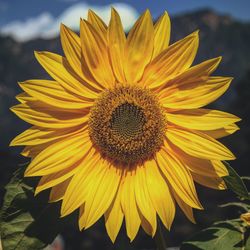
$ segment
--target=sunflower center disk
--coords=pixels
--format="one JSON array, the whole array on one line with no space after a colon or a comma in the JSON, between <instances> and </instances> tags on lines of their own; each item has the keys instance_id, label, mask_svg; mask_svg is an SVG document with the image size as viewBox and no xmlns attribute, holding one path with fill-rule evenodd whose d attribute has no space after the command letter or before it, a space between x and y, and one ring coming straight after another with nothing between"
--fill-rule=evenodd
<instances>
[{"instance_id":1,"label":"sunflower center disk","mask_svg":"<svg viewBox=\"0 0 250 250\"><path fill-rule=\"evenodd\" d=\"M166 125L166 121L161 106L159 105L157 97L148 90L135 87L120 87L102 93L91 110L89 122L89 132L91 140L97 149L101 152L103 156L122 165L132 165L139 164L148 159L152 158L155 153L159 150L163 142Z\"/></svg>"},{"instance_id":2,"label":"sunflower center disk","mask_svg":"<svg viewBox=\"0 0 250 250\"><path fill-rule=\"evenodd\" d=\"M128 103L124 103L116 108L112 113L112 117L110 121L111 128L117 135L122 137L125 140L133 139L139 135L143 136L143 127L146 121L145 116L142 109L139 107L133 104Z\"/></svg>"}]
</instances>

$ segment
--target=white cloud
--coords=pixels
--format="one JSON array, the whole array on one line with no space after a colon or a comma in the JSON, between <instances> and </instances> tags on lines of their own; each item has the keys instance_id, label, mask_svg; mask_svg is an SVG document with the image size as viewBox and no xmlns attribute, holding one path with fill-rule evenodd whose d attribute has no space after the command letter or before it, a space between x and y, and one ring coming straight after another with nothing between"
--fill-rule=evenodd
<instances>
[{"instance_id":1,"label":"white cloud","mask_svg":"<svg viewBox=\"0 0 250 250\"><path fill-rule=\"evenodd\" d=\"M127 4L123 3L115 3L111 5L102 6L98 6L90 5L86 3L79 3L73 5L64 11L59 17L55 18L48 12L43 13L36 17L30 18L24 21L15 21L8 24L0 28L0 32L6 35L10 35L19 41L25 41L36 38L40 37L45 38L51 38L57 36L59 32L60 27L60 23L63 23L71 28L75 30L79 30L79 22L80 18L87 18L88 9L92 9L94 11L108 24L110 17L110 9L112 5L117 11L120 15L125 31L128 31L136 20L138 16L138 12L131 6Z\"/></svg>"},{"instance_id":2,"label":"white cloud","mask_svg":"<svg viewBox=\"0 0 250 250\"><path fill-rule=\"evenodd\" d=\"M49 29L49 28L54 22L54 20L50 13L45 12L38 16L34 18L30 18L23 22L19 21L15 21L5 25L0 30L2 34L9 35L11 36L18 41L26 41L40 36Z\"/></svg>"}]
</instances>

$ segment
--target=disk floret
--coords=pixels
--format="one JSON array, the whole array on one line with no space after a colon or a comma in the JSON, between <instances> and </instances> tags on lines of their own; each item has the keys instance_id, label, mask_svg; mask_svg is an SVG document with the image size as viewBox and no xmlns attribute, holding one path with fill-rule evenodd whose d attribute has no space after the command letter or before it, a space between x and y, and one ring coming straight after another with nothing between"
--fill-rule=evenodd
<instances>
[{"instance_id":1,"label":"disk floret","mask_svg":"<svg viewBox=\"0 0 250 250\"><path fill-rule=\"evenodd\" d=\"M140 163L152 157L160 148L163 142L166 122L163 112L156 96L148 90L136 87L126 86L114 88L113 90L108 90L102 93L91 110L89 124L89 133L94 145L98 148L100 152L110 160L126 165L131 165Z\"/></svg>"}]
</instances>

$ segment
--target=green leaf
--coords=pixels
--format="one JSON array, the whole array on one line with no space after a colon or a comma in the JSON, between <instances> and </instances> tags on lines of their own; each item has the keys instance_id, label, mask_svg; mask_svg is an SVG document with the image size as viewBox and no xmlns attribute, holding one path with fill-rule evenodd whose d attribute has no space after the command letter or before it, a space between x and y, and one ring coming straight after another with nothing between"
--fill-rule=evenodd
<instances>
[{"instance_id":1,"label":"green leaf","mask_svg":"<svg viewBox=\"0 0 250 250\"><path fill-rule=\"evenodd\" d=\"M250 181L250 176L242 176L241 179L244 180Z\"/></svg>"},{"instance_id":2,"label":"green leaf","mask_svg":"<svg viewBox=\"0 0 250 250\"><path fill-rule=\"evenodd\" d=\"M243 226L241 221L237 219L238 220L224 221L215 223L210 227L201 231L193 236L191 239L182 243L181 250L238 250L246 250L250 248L247 248L249 244L249 230Z\"/></svg>"},{"instance_id":3,"label":"green leaf","mask_svg":"<svg viewBox=\"0 0 250 250\"><path fill-rule=\"evenodd\" d=\"M224 161L225 166L226 166L229 173L229 175L224 177L223 178L228 188L232 190L235 193L241 198L248 199L250 199L250 197L247 189L244 183L241 178L236 172L230 165L230 164Z\"/></svg>"},{"instance_id":4,"label":"green leaf","mask_svg":"<svg viewBox=\"0 0 250 250\"><path fill-rule=\"evenodd\" d=\"M62 221L59 217L58 210L59 212L58 204L48 204L47 199L47 194L39 195L39 198L34 197L34 191L32 185L23 179L24 166L14 173L14 175L9 184L5 187L6 191L1 212L1 228L1 238L3 249L12 250L12 249L19 250L33 249L32 250L42 249L54 240L58 233L61 226Z\"/></svg>"},{"instance_id":5,"label":"green leaf","mask_svg":"<svg viewBox=\"0 0 250 250\"><path fill-rule=\"evenodd\" d=\"M233 206L237 207L245 211L246 212L248 212L250 209L250 205L240 202L229 202L231 203L226 203L218 206L222 208Z\"/></svg>"}]
</instances>

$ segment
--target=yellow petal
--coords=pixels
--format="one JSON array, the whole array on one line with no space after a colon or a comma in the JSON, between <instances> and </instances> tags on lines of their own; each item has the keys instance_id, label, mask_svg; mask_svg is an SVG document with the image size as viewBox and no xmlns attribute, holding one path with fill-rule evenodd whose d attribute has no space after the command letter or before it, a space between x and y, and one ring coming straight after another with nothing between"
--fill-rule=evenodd
<instances>
[{"instance_id":1,"label":"yellow petal","mask_svg":"<svg viewBox=\"0 0 250 250\"><path fill-rule=\"evenodd\" d=\"M39 145L31 146L27 146L22 150L21 155L25 157L33 158L37 155L49 145L50 144L46 143L44 144L41 145L43 146Z\"/></svg>"},{"instance_id":2,"label":"yellow petal","mask_svg":"<svg viewBox=\"0 0 250 250\"><path fill-rule=\"evenodd\" d=\"M223 128L217 129L218 130L202 131L202 132L216 139L217 139L230 135L234 133L240 129L237 125L233 123L233 124L228 125Z\"/></svg>"},{"instance_id":3,"label":"yellow petal","mask_svg":"<svg viewBox=\"0 0 250 250\"><path fill-rule=\"evenodd\" d=\"M130 31L127 38L125 48L125 57L124 67L126 78L128 83L132 84L137 82L142 76L144 71L145 66L148 64L151 59L152 55L154 42L153 37L154 31L152 19L149 10L146 10L140 17L134 25Z\"/></svg>"},{"instance_id":4,"label":"yellow petal","mask_svg":"<svg viewBox=\"0 0 250 250\"><path fill-rule=\"evenodd\" d=\"M161 102L165 108L176 109L192 109L199 108L208 104L214 101L222 95L228 88L233 78L225 77L209 77L206 81L197 80L193 81L195 82L190 82L187 84L179 86L174 90L170 91L168 95L166 91L166 95L164 98L160 98Z\"/></svg>"},{"instance_id":5,"label":"yellow petal","mask_svg":"<svg viewBox=\"0 0 250 250\"><path fill-rule=\"evenodd\" d=\"M166 82L166 84L162 85L160 88L161 92L158 94L163 97L167 95L168 95L169 91L171 93L174 89L178 88L183 85L187 85L193 82L201 81L203 82L207 80L209 75L213 73L216 69L221 61L222 57L216 57L218 58L213 58L205 61L197 65L193 66L182 73Z\"/></svg>"},{"instance_id":6,"label":"yellow petal","mask_svg":"<svg viewBox=\"0 0 250 250\"><path fill-rule=\"evenodd\" d=\"M179 126L180 126L191 129L200 130L213 130L221 128L233 123L240 121L240 118L228 113L216 110L202 109L197 109L191 110L193 109L189 110L183 110L170 113L167 114L167 120Z\"/></svg>"},{"instance_id":7,"label":"yellow petal","mask_svg":"<svg viewBox=\"0 0 250 250\"><path fill-rule=\"evenodd\" d=\"M143 75L142 84L147 87L154 88L159 86L165 83L172 78L177 75L183 72L189 68L193 62L198 48L198 32L194 32L194 33L179 41L170 46L151 61L151 63L147 66Z\"/></svg>"},{"instance_id":8,"label":"yellow petal","mask_svg":"<svg viewBox=\"0 0 250 250\"><path fill-rule=\"evenodd\" d=\"M158 152L157 157L157 161L159 165L160 168L164 174L168 181L175 191L185 203L189 204L188 205L198 209L202 209L202 206L199 201L197 195L193 181L192 177L189 171L177 157L173 155L162 149L162 150Z\"/></svg>"},{"instance_id":9,"label":"yellow petal","mask_svg":"<svg viewBox=\"0 0 250 250\"><path fill-rule=\"evenodd\" d=\"M228 171L224 164L223 163L223 162L216 160L211 160L211 162L215 170L216 174L220 177L226 176L229 175Z\"/></svg>"},{"instance_id":10,"label":"yellow petal","mask_svg":"<svg viewBox=\"0 0 250 250\"><path fill-rule=\"evenodd\" d=\"M168 13L165 11L163 15L158 19L154 26L154 47L152 59L153 58L155 57L168 47L170 38L170 29L171 31L170 23L170 19Z\"/></svg>"},{"instance_id":11,"label":"yellow petal","mask_svg":"<svg viewBox=\"0 0 250 250\"><path fill-rule=\"evenodd\" d=\"M189 131L182 129L169 127L167 130L166 135L169 140L178 147L188 154L192 155L192 156L204 159L225 160L231 160L236 159L232 152L228 149L222 144L216 140L202 133L193 131Z\"/></svg>"},{"instance_id":12,"label":"yellow petal","mask_svg":"<svg viewBox=\"0 0 250 250\"><path fill-rule=\"evenodd\" d=\"M153 205L165 227L169 230L171 226L175 215L175 204L172 195L166 182L160 172L155 160L149 160L151 161L146 161L144 165L145 166L146 174L146 179L148 187L149 194Z\"/></svg>"},{"instance_id":13,"label":"yellow petal","mask_svg":"<svg viewBox=\"0 0 250 250\"><path fill-rule=\"evenodd\" d=\"M121 208L120 193L120 189L119 189L112 203L107 211L106 210L105 217L105 224L107 232L112 242L114 243L117 236L122 225L124 215Z\"/></svg>"},{"instance_id":14,"label":"yellow petal","mask_svg":"<svg viewBox=\"0 0 250 250\"><path fill-rule=\"evenodd\" d=\"M16 99L21 103L23 103L35 101L37 100L33 97L24 92L21 93L16 96Z\"/></svg>"},{"instance_id":15,"label":"yellow petal","mask_svg":"<svg viewBox=\"0 0 250 250\"><path fill-rule=\"evenodd\" d=\"M99 34L101 37L102 35L102 39L106 41L107 39L107 26L103 21L94 11L90 10L88 12L88 19L87 19L90 24L94 27Z\"/></svg>"},{"instance_id":16,"label":"yellow petal","mask_svg":"<svg viewBox=\"0 0 250 250\"><path fill-rule=\"evenodd\" d=\"M241 214L240 219L244 221L249 227L250 225L250 212L245 213Z\"/></svg>"},{"instance_id":17,"label":"yellow petal","mask_svg":"<svg viewBox=\"0 0 250 250\"><path fill-rule=\"evenodd\" d=\"M54 106L58 108L65 109L83 109L87 107L91 107L93 104L93 102L89 101L88 102L76 96L69 94L61 85L54 81L46 80L29 80L18 84L22 89L37 100L39 100L48 104L49 105Z\"/></svg>"},{"instance_id":18,"label":"yellow petal","mask_svg":"<svg viewBox=\"0 0 250 250\"><path fill-rule=\"evenodd\" d=\"M152 235L153 231L151 224L146 219L141 213L141 211L139 211L139 214L141 222L141 226L146 233L150 236L153 237Z\"/></svg>"},{"instance_id":19,"label":"yellow petal","mask_svg":"<svg viewBox=\"0 0 250 250\"><path fill-rule=\"evenodd\" d=\"M25 121L33 125L42 127L47 128L55 129L56 128L67 128L77 126L81 124L84 125L88 120L88 115L85 113L70 112L61 111L57 109L51 109L51 107L40 102L36 102L31 105L28 103L24 103L14 106L10 110L13 112L19 117Z\"/></svg>"},{"instance_id":20,"label":"yellow petal","mask_svg":"<svg viewBox=\"0 0 250 250\"><path fill-rule=\"evenodd\" d=\"M97 91L103 89L103 86L96 82L86 65L86 63L83 59L81 53L81 44L80 37L69 28L62 24L61 25L61 32L60 30L61 37L61 41L64 52L68 62L73 70L87 83L84 84L91 88L95 88L93 89Z\"/></svg>"},{"instance_id":21,"label":"yellow petal","mask_svg":"<svg viewBox=\"0 0 250 250\"><path fill-rule=\"evenodd\" d=\"M47 175L67 168L71 166L84 157L87 152L89 151L92 146L92 144L88 136L81 136L77 135L55 142L49 146L35 157L31 162L25 172L25 176L38 176Z\"/></svg>"},{"instance_id":22,"label":"yellow petal","mask_svg":"<svg viewBox=\"0 0 250 250\"><path fill-rule=\"evenodd\" d=\"M64 132L59 130L59 134L57 131L53 130L45 129L34 126L26 130L17 136L11 141L10 146L27 145L35 145L45 143L49 141L54 140L54 138L59 138L64 135ZM50 137L51 134L57 134L57 136L54 136Z\"/></svg>"},{"instance_id":23,"label":"yellow petal","mask_svg":"<svg viewBox=\"0 0 250 250\"><path fill-rule=\"evenodd\" d=\"M202 175L212 177L221 176L227 176L228 174L228 172L226 168L222 162L217 160L213 160L211 161L194 157L191 157L189 158L186 157L182 159L185 163L187 168L192 172Z\"/></svg>"},{"instance_id":24,"label":"yellow petal","mask_svg":"<svg viewBox=\"0 0 250 250\"><path fill-rule=\"evenodd\" d=\"M98 82L106 87L112 87L114 84L114 78L111 66L109 61L108 50L107 46L106 41L104 41L102 37L90 23L84 20L81 20L80 25L80 33L82 50L82 54L90 71L96 80Z\"/></svg>"},{"instance_id":25,"label":"yellow petal","mask_svg":"<svg viewBox=\"0 0 250 250\"><path fill-rule=\"evenodd\" d=\"M179 206L186 216L191 222L195 224L196 223L194 217L193 212L193 208L186 204L177 194L173 189L173 194L175 199Z\"/></svg>"},{"instance_id":26,"label":"yellow petal","mask_svg":"<svg viewBox=\"0 0 250 250\"><path fill-rule=\"evenodd\" d=\"M222 178L218 177L212 177L204 176L193 173L192 172L193 179L194 177L195 182L199 183L199 184L213 189L224 190L227 188L225 183Z\"/></svg>"},{"instance_id":27,"label":"yellow petal","mask_svg":"<svg viewBox=\"0 0 250 250\"><path fill-rule=\"evenodd\" d=\"M52 173L51 174L42 176L35 190L35 195L36 195L42 191L52 187L58 185L63 182L72 177L76 171L77 171L79 166L81 166L85 158L83 156L82 159L78 161L70 166L62 170Z\"/></svg>"},{"instance_id":28,"label":"yellow petal","mask_svg":"<svg viewBox=\"0 0 250 250\"><path fill-rule=\"evenodd\" d=\"M91 90L85 86L83 81L74 73L67 60L63 57L59 55L53 53L47 52L35 52L36 57L39 62L43 67L51 76L53 78L64 88L77 96L80 96L88 100L90 99L94 99L97 97L97 93Z\"/></svg>"},{"instance_id":29,"label":"yellow petal","mask_svg":"<svg viewBox=\"0 0 250 250\"><path fill-rule=\"evenodd\" d=\"M109 51L112 67L115 75L118 81L118 82L123 83L125 82L125 78L123 69L124 57L124 50L126 39L125 33L124 33L120 17L119 15L114 8L112 8L111 13L111 18L108 29L108 39Z\"/></svg>"},{"instance_id":30,"label":"yellow petal","mask_svg":"<svg viewBox=\"0 0 250 250\"><path fill-rule=\"evenodd\" d=\"M74 134L80 133L86 130L87 126L85 124L85 126L75 129L77 128L70 129L56 130L34 126L26 130L22 133L17 136L11 141L10 146L27 145L37 145L46 143L54 141L71 135Z\"/></svg>"},{"instance_id":31,"label":"yellow petal","mask_svg":"<svg viewBox=\"0 0 250 250\"><path fill-rule=\"evenodd\" d=\"M143 216L147 221L149 225L150 229L150 235L153 237L156 231L157 224L156 217L156 210L155 210L151 200L150 197L148 189L149 188L146 181L146 170L144 166L138 166L136 170L135 181L135 193L136 201L138 208Z\"/></svg>"},{"instance_id":32,"label":"yellow petal","mask_svg":"<svg viewBox=\"0 0 250 250\"><path fill-rule=\"evenodd\" d=\"M121 171L110 164L106 160L101 167L105 169L104 175L100 181L96 181L91 190L86 196L85 206L85 210L82 219L85 225L85 230L91 226L106 212L114 198L117 192L118 186L120 182L121 176Z\"/></svg>"},{"instance_id":33,"label":"yellow petal","mask_svg":"<svg viewBox=\"0 0 250 250\"><path fill-rule=\"evenodd\" d=\"M212 177L216 177L220 176L220 177L228 175L228 173L227 169L221 161L217 160L208 160L195 157L192 156L187 154L171 143L167 143L165 140L164 145L169 153L170 151L172 155L173 154L174 154L181 159L182 159L183 164L192 172L194 172L198 174Z\"/></svg>"},{"instance_id":34,"label":"yellow petal","mask_svg":"<svg viewBox=\"0 0 250 250\"><path fill-rule=\"evenodd\" d=\"M125 217L126 227L127 234L130 239L130 241L133 241L139 229L141 222L139 215L134 192L135 190L135 181L134 177L135 175L135 171L131 170L132 171L126 171L124 174L121 185L121 191L120 189L121 195L121 206Z\"/></svg>"},{"instance_id":35,"label":"yellow petal","mask_svg":"<svg viewBox=\"0 0 250 250\"><path fill-rule=\"evenodd\" d=\"M119 170L111 167L109 163L102 160L99 166L98 165L99 170L97 174L90 179L90 184L85 188L81 191L85 192L85 196L84 212L80 215L79 220L79 225L80 229L84 228L87 229L97 221L107 210L112 202L117 191L118 186L120 181L121 174Z\"/></svg>"},{"instance_id":36,"label":"yellow petal","mask_svg":"<svg viewBox=\"0 0 250 250\"><path fill-rule=\"evenodd\" d=\"M69 214L78 208L85 203L87 194L95 185L100 184L99 182L102 178L104 176L105 168L102 168L103 164L103 160L100 159L101 156L97 153L94 156L91 152L91 154L87 154L85 160L78 169L78 170L74 175L68 187L63 200L61 208L61 216L65 216ZM79 217L79 225L81 229L85 226L85 221L82 221ZM83 223L84 222L84 226Z\"/></svg>"},{"instance_id":37,"label":"yellow petal","mask_svg":"<svg viewBox=\"0 0 250 250\"><path fill-rule=\"evenodd\" d=\"M74 71L80 75L82 74L81 69L81 48L80 39L78 35L69 28L63 24L61 24L60 31L61 41L63 50L68 61Z\"/></svg>"},{"instance_id":38,"label":"yellow petal","mask_svg":"<svg viewBox=\"0 0 250 250\"><path fill-rule=\"evenodd\" d=\"M61 183L53 187L52 188L50 192L49 201L50 202L56 202L62 199L68 186L70 182L71 178L69 178L67 179Z\"/></svg>"}]
</instances>

